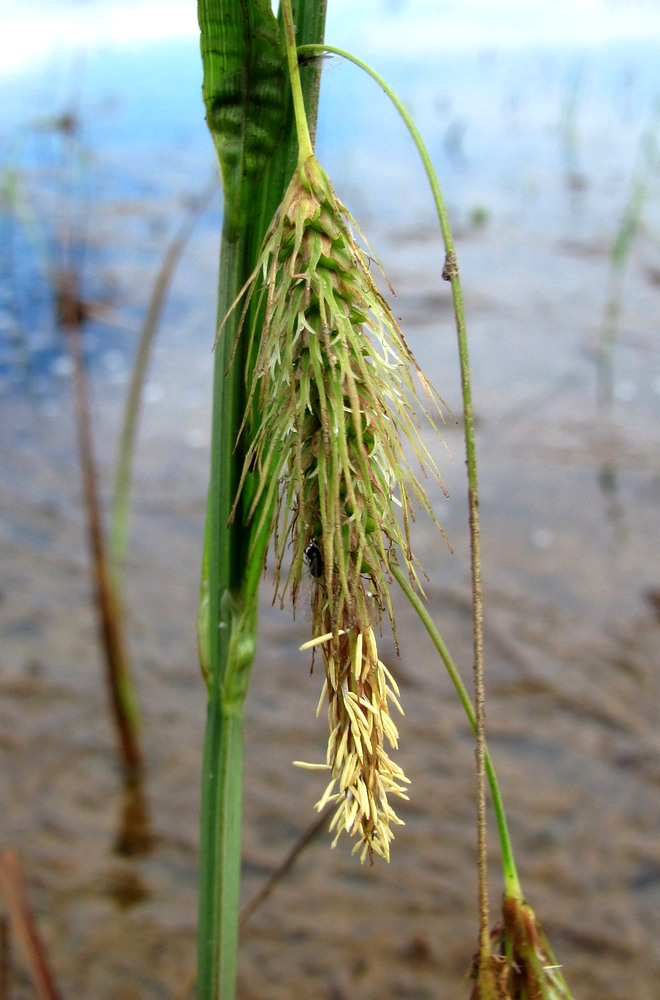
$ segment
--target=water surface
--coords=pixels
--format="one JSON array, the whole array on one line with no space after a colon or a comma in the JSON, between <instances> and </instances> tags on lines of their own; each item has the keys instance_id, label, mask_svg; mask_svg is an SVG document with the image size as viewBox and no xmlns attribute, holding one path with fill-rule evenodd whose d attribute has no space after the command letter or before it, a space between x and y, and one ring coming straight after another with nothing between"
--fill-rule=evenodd
<instances>
[{"instance_id":1,"label":"water surface","mask_svg":"<svg viewBox=\"0 0 660 1000\"><path fill-rule=\"evenodd\" d=\"M509 45L491 23L459 45L432 21L418 52L383 42L394 25L400 40L427 5L388 3L368 48L415 113L441 175L457 238L472 349L482 498L489 732L525 891L540 915L579 1000L654 1000L659 969L657 516L658 502L658 175L639 152L660 85L652 7L646 42L608 36L589 45L579 3L576 34L542 45L542 31ZM21 851L32 901L65 996L187 997L195 950L198 790L205 695L197 668L194 626L207 477L219 196L199 221L171 287L149 378L138 448L127 592L129 634L143 708L153 849L134 857L121 850L126 812L107 713L92 611L75 450L69 360L53 318L52 274L67 236L92 314L84 334L93 387L94 433L105 498L110 495L121 402L149 290L189 197L203 189L213 164L200 101L196 38L143 47L94 42L51 58L44 70L3 79L2 155L4 190L0 319L1 498L0 839ZM467 970L476 939L473 753L465 722L431 647L404 606L399 611L400 659L387 633L382 649L403 690L400 761L413 783L390 866L360 867L344 844L315 843L243 931L239 996L423 1000L468 995ZM385 98L353 69L332 60L325 65L318 148L339 192L370 236L397 290L395 308L415 352L455 415L461 412L449 289L439 278L442 256L425 179ZM291 767L292 759L321 759L325 725L313 716L321 682L298 649L310 625L272 607L268 580L263 587L260 646L247 707L243 894L249 899L313 818L319 778ZM428 602L467 681L471 652L464 464L459 420L449 416L439 460L451 497L432 497L454 553L421 517L414 533L429 576ZM648 181L642 216L626 264L608 407L598 405L596 363L610 287L610 253L640 170ZM349 44L351 23L339 9L327 39ZM80 124L69 143L51 125L66 111ZM494 835L491 860L494 901L501 887ZM17 998L32 995L17 955Z\"/></svg>"}]
</instances>

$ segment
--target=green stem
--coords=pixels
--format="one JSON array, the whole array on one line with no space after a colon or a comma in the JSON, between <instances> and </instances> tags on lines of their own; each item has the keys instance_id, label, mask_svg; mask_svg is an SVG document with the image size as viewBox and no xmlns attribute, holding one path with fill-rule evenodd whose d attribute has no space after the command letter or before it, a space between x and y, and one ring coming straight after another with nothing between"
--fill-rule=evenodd
<instances>
[{"instance_id":1,"label":"green stem","mask_svg":"<svg viewBox=\"0 0 660 1000\"><path fill-rule=\"evenodd\" d=\"M313 155L313 149L308 127L302 91L296 46L296 33L290 0L281 0L281 9L284 27L287 59L299 146L299 164L303 162Z\"/></svg>"},{"instance_id":2,"label":"green stem","mask_svg":"<svg viewBox=\"0 0 660 1000\"><path fill-rule=\"evenodd\" d=\"M476 732L476 714L472 703L455 664L423 601L414 590L406 574L395 563L389 563L392 573L427 630L448 672L472 728ZM495 812L502 854L506 896L523 901L522 892L518 877L503 804L495 772L487 746L485 752L485 767Z\"/></svg>"},{"instance_id":3,"label":"green stem","mask_svg":"<svg viewBox=\"0 0 660 1000\"><path fill-rule=\"evenodd\" d=\"M485 792L485 705L483 651L483 614L477 472L474 421L468 346L462 294L457 260L447 211L438 181L428 152L419 132L405 106L383 78L363 61L341 49L324 45L303 45L298 48L299 56L321 52L334 53L357 65L372 77L393 103L407 127L419 153L431 186L445 247L445 260L442 276L451 283L460 362L468 486L471 562L473 633L477 777L480 939L480 964L484 965L490 953L489 911L487 887Z\"/></svg>"},{"instance_id":4,"label":"green stem","mask_svg":"<svg viewBox=\"0 0 660 1000\"><path fill-rule=\"evenodd\" d=\"M240 848L240 773L242 768L240 706L234 686L236 682L236 665L230 661L233 618L220 603L221 595L229 593L232 541L226 526L226 493L231 487L231 456L218 440L223 422L228 428L235 428L236 379L224 378L224 352L219 350L215 360L213 438L216 445L212 450L208 516L208 611L205 621L209 631L205 646L208 662L204 667L211 670L202 776L199 949L198 960L198 996L203 1000L235 995L237 928L232 913L238 907ZM228 239L225 226L221 267L221 287L227 290L239 287L235 255L230 251L239 249ZM237 772L239 776L238 785L227 778ZM251 664L245 662L240 665L244 675Z\"/></svg>"},{"instance_id":5,"label":"green stem","mask_svg":"<svg viewBox=\"0 0 660 1000\"><path fill-rule=\"evenodd\" d=\"M127 545L132 471L138 422L152 349L167 293L177 264L195 225L217 188L217 177L214 176L201 195L191 204L177 233L167 249L153 287L147 312L141 331L124 408L115 476L115 481L109 540L109 549L115 586L120 594L122 589L124 563Z\"/></svg>"},{"instance_id":6,"label":"green stem","mask_svg":"<svg viewBox=\"0 0 660 1000\"><path fill-rule=\"evenodd\" d=\"M250 437L238 434L244 418L249 365L246 335L236 340L240 310L229 311L255 265L262 239L295 169L299 149L277 25L269 0L198 0L204 78L202 87L209 128L217 151L223 178L225 205L218 290L218 329L227 316L215 357L210 479L199 621L201 658L208 689L208 702L202 780L198 954L198 997L202 1000L234 1000L236 988L240 870L243 708L256 647L257 589L273 511L258 508L249 519L250 488L247 483L234 518L230 517ZM325 0L299 0L294 14L300 39L314 41L322 38L325 13ZM313 126L318 92L318 71L305 69L302 84ZM257 320L251 308L244 322L246 334Z\"/></svg>"}]
</instances>

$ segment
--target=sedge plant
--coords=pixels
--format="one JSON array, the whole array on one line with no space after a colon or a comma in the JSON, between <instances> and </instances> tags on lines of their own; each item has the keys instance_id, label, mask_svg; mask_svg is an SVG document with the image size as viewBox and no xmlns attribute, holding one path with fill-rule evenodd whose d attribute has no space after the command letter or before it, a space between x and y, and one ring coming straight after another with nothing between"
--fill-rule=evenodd
<instances>
[{"instance_id":1,"label":"sedge plant","mask_svg":"<svg viewBox=\"0 0 660 1000\"><path fill-rule=\"evenodd\" d=\"M256 592L269 541L274 540L276 595L295 606L305 565L314 579L313 637L306 645L322 655L325 678L319 708L327 701L329 732L326 760L316 765L330 778L317 807L333 802L333 846L345 831L361 858L389 857L397 816L391 799L406 797L408 780L392 758L398 737L389 706L399 707L397 684L378 656L376 633L385 614L395 626L390 585L395 578L415 607L421 608L418 566L411 548L409 526L416 506L433 515L421 481L406 460L403 442L411 446L423 471L442 479L418 432L413 406L433 424L442 402L424 377L369 269L373 252L357 243L354 223L314 155L298 62L295 16L289 0L282 0L281 12L298 151L289 180L259 247L245 227L254 192L241 190L250 173L248 119L243 118L241 143L237 143L236 122L265 78L269 110L275 105L277 30L260 3L224 9L243 16L242 29L251 29L250 15L263 14L262 30L243 54L244 104L228 113L227 96L236 102L237 88L228 86L227 62L213 69L212 61L226 44L229 62L247 36L213 19L212 4L200 4L207 116L219 153L225 187L226 212L222 256L214 424L220 447L212 462L200 616L200 653L210 693L203 791L200 915L200 997L234 997L240 822L242 709L255 650ZM440 191L425 153L445 241L444 278L451 282L459 336L468 462L474 610L475 709L448 655L443 655L477 736L480 935L473 998L570 997L532 912L522 897L495 775L485 743L477 481L469 369L458 267ZM503 926L495 939L490 934L485 866L485 778L493 791L503 851L506 889ZM299 52L335 51L315 40Z\"/></svg>"},{"instance_id":2,"label":"sedge plant","mask_svg":"<svg viewBox=\"0 0 660 1000\"><path fill-rule=\"evenodd\" d=\"M207 715L202 781L198 950L198 995L205 1000L231 1000L235 996L239 898L243 706L256 647L257 591L268 539L268 518L259 530L260 516L246 518L254 485L247 475L240 505L233 512L246 444L238 434L246 409L245 373L249 365L245 336L236 337L239 316L231 314L215 353L210 476L198 627L200 658L208 690ZM292 102L286 83L279 28L268 0L198 0L206 119L218 156L223 181L224 213L218 286L217 320L221 324L252 271L263 237L295 169L297 149ZM324 0L299 0L294 15L299 42L322 42L325 16ZM318 100L319 71L313 64L301 72L308 117L313 124Z\"/></svg>"}]
</instances>

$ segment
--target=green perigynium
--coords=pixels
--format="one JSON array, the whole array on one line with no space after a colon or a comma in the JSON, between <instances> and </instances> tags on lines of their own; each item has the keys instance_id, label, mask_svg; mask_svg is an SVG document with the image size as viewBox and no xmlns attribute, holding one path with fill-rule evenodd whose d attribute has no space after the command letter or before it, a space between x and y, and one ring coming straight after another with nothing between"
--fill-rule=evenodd
<instances>
[{"instance_id":1,"label":"green perigynium","mask_svg":"<svg viewBox=\"0 0 660 1000\"><path fill-rule=\"evenodd\" d=\"M393 680L378 657L374 632L384 608L395 625L389 593L389 559L398 551L413 582L419 583L408 531L415 503L433 516L424 488L406 460L404 441L413 448L422 469L441 483L439 472L422 441L412 406L417 404L435 427L429 409L439 409L441 401L421 371L370 271L368 253L357 245L350 229L353 220L337 199L327 176L313 155L299 165L264 240L259 262L248 288L243 317L250 299L259 296L262 320L249 331L255 363L249 380L246 419L251 435L239 493L248 475L256 477L250 516L260 509L267 518L273 506L276 591L282 601L289 593L295 606L307 562L314 579L313 624L325 665L330 729L327 763L333 777L321 804L332 798L338 803L332 826L358 836L363 858L374 851L389 858L390 823L400 822L387 802L388 793L405 797L403 772L389 759L384 742L396 747L397 733L388 713L388 699L397 703Z\"/></svg>"},{"instance_id":2,"label":"green perigynium","mask_svg":"<svg viewBox=\"0 0 660 1000\"><path fill-rule=\"evenodd\" d=\"M571 995L563 975L562 967L557 964L551 948L531 906L523 899L505 895L502 907L502 922L492 933L493 952L490 967L481 976L479 970L474 971L475 984L470 1000L557 1000L571 1000Z\"/></svg>"}]
</instances>

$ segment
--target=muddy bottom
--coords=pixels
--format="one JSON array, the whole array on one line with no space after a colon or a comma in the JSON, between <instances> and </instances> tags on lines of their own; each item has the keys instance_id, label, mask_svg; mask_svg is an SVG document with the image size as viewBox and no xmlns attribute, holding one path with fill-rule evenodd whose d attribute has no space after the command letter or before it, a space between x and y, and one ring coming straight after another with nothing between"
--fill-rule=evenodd
<instances>
[{"instance_id":1,"label":"muddy bottom","mask_svg":"<svg viewBox=\"0 0 660 1000\"><path fill-rule=\"evenodd\" d=\"M81 554L64 562L23 545L3 545L3 660L0 723L2 839L21 853L30 894L64 996L187 997L195 959L197 832L204 696L196 665L193 632L196 545L171 530L155 529L148 511L135 526L153 560L131 569L130 635L143 714L147 773L144 795L153 840L135 844L135 802L121 789L88 602L88 582ZM491 582L486 587L489 733L524 889L542 919L577 998L654 998L658 972L657 733L657 623L641 603L637 614L614 617L600 629L533 592ZM342 840L333 852L323 834L246 925L241 938L240 997L435 998L467 995L469 959L475 944L476 914L473 753L464 718L432 648L405 607L398 609L401 658L385 635L385 658L400 683L404 715L398 760L411 779L411 800L398 810L406 825L397 832L391 863L360 866ZM291 767L292 759L322 760L326 732L313 715L321 681L298 649L308 627L270 609L265 586L260 648L246 709L243 900L249 900L309 825L321 787L317 775ZM440 583L433 572L427 596L450 647L469 681L470 619L467 587ZM491 866L494 907L501 889L497 845L491 828ZM53 515L30 511L32 530L53 531ZM17 998L32 996L16 951ZM60 519L58 531L73 534L81 525Z\"/></svg>"},{"instance_id":2,"label":"muddy bottom","mask_svg":"<svg viewBox=\"0 0 660 1000\"><path fill-rule=\"evenodd\" d=\"M660 854L658 846L658 449L656 349L659 263L652 211L631 250L608 406L598 405L596 364L608 286L610 251L633 155L619 163L615 152L635 148L630 120L585 118L580 187L562 169L560 134L505 102L508 76L499 66L501 151L514 115L516 140L536 152L520 166L514 142L508 164L493 164L465 140L463 168L436 142L456 205L457 244L472 344L483 525L488 732L524 891L544 925L576 1000L655 1000L660 973ZM126 597L127 628L142 711L146 775L141 797L121 786L92 612L66 352L48 320L48 287L31 277L44 303L3 333L0 456L0 843L20 851L30 899L64 997L186 1000L194 994L199 788L205 705L194 632L207 476L218 213L215 203L196 229L174 279L149 378L138 448ZM477 937L474 753L466 721L437 655L409 609L398 601L399 658L386 630L381 653L402 688L399 763L412 781L389 864L360 865L344 839L333 851L323 833L241 931L240 1000L438 1000L469 995L469 968ZM314 714L322 681L298 646L309 637L309 622L271 606L271 580L263 584L259 647L246 709L242 899L249 902L313 820L324 779L291 763L324 759L326 731ZM182 207L190 176L173 154L157 184L96 205L88 269L105 306L88 327L95 439L104 498L110 496L120 408L146 294ZM388 167L382 184L400 186L388 213L365 181L382 161L336 154L336 187L368 230L397 290L395 310L415 352L454 414L460 413L456 350L447 285L439 280L441 253L420 191ZM428 603L467 684L471 679L471 635L464 465L460 421L449 412L438 458L451 498L431 497L454 552L421 516L413 538L428 574ZM139 172L131 152L101 149L99 170L134 181ZM14 1000L34 996L18 944L11 954ZM502 886L493 816L489 817L493 923ZM439 84L428 128L446 128ZM341 92L342 78L333 70L327 83ZM532 62L531 81L539 89L542 72ZM201 187L211 157L197 171ZM605 162L606 138L617 148Z\"/></svg>"}]
</instances>

